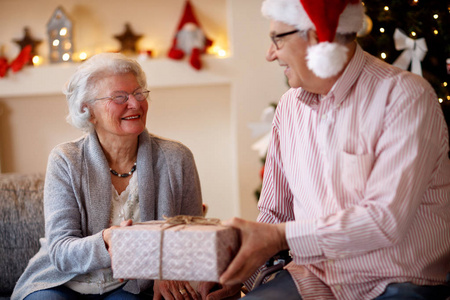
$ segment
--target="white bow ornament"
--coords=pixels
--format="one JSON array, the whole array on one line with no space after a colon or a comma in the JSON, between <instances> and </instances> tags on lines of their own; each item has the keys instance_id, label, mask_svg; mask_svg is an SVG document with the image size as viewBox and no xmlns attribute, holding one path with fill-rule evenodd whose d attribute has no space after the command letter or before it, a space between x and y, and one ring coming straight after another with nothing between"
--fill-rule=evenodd
<instances>
[{"instance_id":1,"label":"white bow ornament","mask_svg":"<svg viewBox=\"0 0 450 300\"><path fill-rule=\"evenodd\" d=\"M394 33L394 37L395 47L397 51L404 50L401 54L396 60L393 65L405 70L407 70L411 63L411 72L422 76L421 62L424 58L428 50L426 43L425 38L421 38L416 40L410 38L402 32L397 28Z\"/></svg>"},{"instance_id":2,"label":"white bow ornament","mask_svg":"<svg viewBox=\"0 0 450 300\"><path fill-rule=\"evenodd\" d=\"M270 142L272 121L274 117L275 109L273 106L268 106L270 107L265 108L262 113L260 118L260 122L251 123L248 125L252 132L252 136L259 136L264 135L256 141L252 146L252 150L258 151L258 153L261 158L265 157Z\"/></svg>"}]
</instances>

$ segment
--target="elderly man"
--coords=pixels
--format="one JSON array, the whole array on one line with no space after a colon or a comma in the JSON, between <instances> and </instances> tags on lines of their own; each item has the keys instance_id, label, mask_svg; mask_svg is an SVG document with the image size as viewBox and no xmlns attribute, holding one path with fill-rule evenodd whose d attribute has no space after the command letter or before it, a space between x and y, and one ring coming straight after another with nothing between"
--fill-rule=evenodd
<instances>
[{"instance_id":1,"label":"elderly man","mask_svg":"<svg viewBox=\"0 0 450 300\"><path fill-rule=\"evenodd\" d=\"M247 294L248 299L443 299L450 293L445 277L450 270L450 171L448 130L433 88L423 78L389 65L363 51L354 39L363 19L363 6L359 0L265 0L262 7L263 14L270 19L270 35L273 41L267 53L267 61L277 61L284 69L291 89L284 94L278 105L273 122L272 135L266 161L262 193L259 203L258 223L235 219L228 221L229 225L241 230L242 244L238 254L221 278L222 284L234 284L246 280L251 283L256 269L280 250L289 249L294 261L274 279Z\"/></svg>"}]
</instances>

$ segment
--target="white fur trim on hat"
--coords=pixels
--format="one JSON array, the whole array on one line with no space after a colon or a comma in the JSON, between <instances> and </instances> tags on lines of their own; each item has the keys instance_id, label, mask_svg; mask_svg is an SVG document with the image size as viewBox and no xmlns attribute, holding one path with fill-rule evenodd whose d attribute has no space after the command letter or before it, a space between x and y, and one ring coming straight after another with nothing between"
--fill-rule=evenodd
<instances>
[{"instance_id":1,"label":"white fur trim on hat","mask_svg":"<svg viewBox=\"0 0 450 300\"><path fill-rule=\"evenodd\" d=\"M331 77L338 74L343 68L347 60L347 54L348 50L345 46L335 43L324 42L308 47L307 53L307 64L308 68L314 72L318 77L325 78Z\"/></svg>"},{"instance_id":2,"label":"white fur trim on hat","mask_svg":"<svg viewBox=\"0 0 450 300\"><path fill-rule=\"evenodd\" d=\"M264 17L274 20L282 22L289 25L295 26L297 29L302 30L315 29L315 27L301 4L299 0L265 0L262 5L261 11Z\"/></svg>"},{"instance_id":3,"label":"white fur trim on hat","mask_svg":"<svg viewBox=\"0 0 450 300\"><path fill-rule=\"evenodd\" d=\"M300 0L265 0L262 5L261 12L267 18L294 26L300 30L307 30L312 29L316 30L315 26L310 19L300 2ZM356 4L348 4L340 16L337 31L339 33L356 33L362 28L364 15L364 9L361 3Z\"/></svg>"}]
</instances>

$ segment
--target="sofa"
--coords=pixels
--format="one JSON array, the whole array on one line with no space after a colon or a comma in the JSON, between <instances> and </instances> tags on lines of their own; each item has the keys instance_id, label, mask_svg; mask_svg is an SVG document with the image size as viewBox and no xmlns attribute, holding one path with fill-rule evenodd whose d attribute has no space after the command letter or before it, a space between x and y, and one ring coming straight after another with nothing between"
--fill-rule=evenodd
<instances>
[{"instance_id":1,"label":"sofa","mask_svg":"<svg viewBox=\"0 0 450 300\"><path fill-rule=\"evenodd\" d=\"M0 299L9 299L17 280L24 270L29 260L38 250L40 246L39 239L44 236L43 190L44 186L44 174L17 174L9 173L7 174L0 174Z\"/></svg>"}]
</instances>

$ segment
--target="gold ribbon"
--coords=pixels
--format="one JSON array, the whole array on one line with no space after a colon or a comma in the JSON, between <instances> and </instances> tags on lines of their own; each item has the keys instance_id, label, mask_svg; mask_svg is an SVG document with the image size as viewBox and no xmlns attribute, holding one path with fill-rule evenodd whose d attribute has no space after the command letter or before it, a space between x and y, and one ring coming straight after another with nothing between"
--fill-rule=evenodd
<instances>
[{"instance_id":1,"label":"gold ribbon","mask_svg":"<svg viewBox=\"0 0 450 300\"><path fill-rule=\"evenodd\" d=\"M159 280L162 280L162 266L163 248L164 232L168 229L176 226L185 225L220 225L221 222L220 219L214 218L207 218L196 216L178 215L173 217L169 217L163 216L165 220L164 222L160 222L162 227L160 239L160 248L159 271Z\"/></svg>"}]
</instances>

